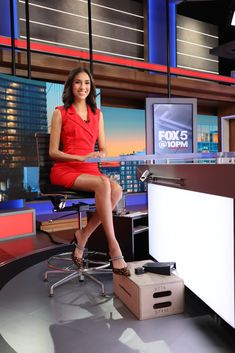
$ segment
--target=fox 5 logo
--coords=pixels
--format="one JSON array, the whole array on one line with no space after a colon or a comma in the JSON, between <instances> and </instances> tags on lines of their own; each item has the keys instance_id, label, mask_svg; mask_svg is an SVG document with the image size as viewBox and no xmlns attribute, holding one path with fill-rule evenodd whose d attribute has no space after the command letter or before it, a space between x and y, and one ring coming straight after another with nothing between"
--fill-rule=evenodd
<instances>
[{"instance_id":1,"label":"fox 5 logo","mask_svg":"<svg viewBox=\"0 0 235 353\"><path fill-rule=\"evenodd\" d=\"M188 148L189 144L188 143L188 131L186 130L159 130L158 134L159 140L159 147L160 149L169 148Z\"/></svg>"}]
</instances>

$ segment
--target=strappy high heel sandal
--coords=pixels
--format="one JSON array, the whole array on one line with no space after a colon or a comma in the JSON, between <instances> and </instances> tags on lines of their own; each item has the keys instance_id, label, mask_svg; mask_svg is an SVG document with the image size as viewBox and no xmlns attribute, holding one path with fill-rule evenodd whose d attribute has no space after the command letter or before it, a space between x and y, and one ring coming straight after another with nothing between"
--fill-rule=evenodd
<instances>
[{"instance_id":1,"label":"strappy high heel sandal","mask_svg":"<svg viewBox=\"0 0 235 353\"><path fill-rule=\"evenodd\" d=\"M75 253L76 248L77 248L82 251L84 252L85 250L85 248L80 245L75 241L72 243L76 246L75 247L73 251L71 256L74 263L79 269L83 268L84 260L83 256L82 258L76 256Z\"/></svg>"},{"instance_id":2,"label":"strappy high heel sandal","mask_svg":"<svg viewBox=\"0 0 235 353\"><path fill-rule=\"evenodd\" d=\"M119 275L126 276L124 277L129 277L131 274L129 269L128 266L126 266L122 268L115 268L113 265L112 269L113 273ZM111 262L114 262L115 261L124 259L124 257L122 256L116 256L108 260Z\"/></svg>"}]
</instances>

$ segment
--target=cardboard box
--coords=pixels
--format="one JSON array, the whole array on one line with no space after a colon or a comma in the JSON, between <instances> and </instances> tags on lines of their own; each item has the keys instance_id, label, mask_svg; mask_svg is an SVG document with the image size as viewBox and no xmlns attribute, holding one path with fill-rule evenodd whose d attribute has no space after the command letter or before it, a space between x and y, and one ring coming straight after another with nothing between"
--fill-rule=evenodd
<instances>
[{"instance_id":1,"label":"cardboard box","mask_svg":"<svg viewBox=\"0 0 235 353\"><path fill-rule=\"evenodd\" d=\"M141 320L182 313L184 309L184 284L182 279L175 275L166 276L148 272L140 275L135 274L135 267L141 267L152 260L147 260L145 261L141 261L128 263L131 273L131 277L126 277L113 274L113 289L115 294L130 310L137 318Z\"/></svg>"}]
</instances>

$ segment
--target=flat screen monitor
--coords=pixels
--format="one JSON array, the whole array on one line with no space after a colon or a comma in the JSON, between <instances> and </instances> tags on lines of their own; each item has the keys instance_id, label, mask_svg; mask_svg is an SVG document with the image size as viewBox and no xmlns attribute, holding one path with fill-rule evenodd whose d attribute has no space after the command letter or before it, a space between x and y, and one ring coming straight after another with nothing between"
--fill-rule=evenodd
<instances>
[{"instance_id":1,"label":"flat screen monitor","mask_svg":"<svg viewBox=\"0 0 235 353\"><path fill-rule=\"evenodd\" d=\"M197 103L196 99L178 98L162 98L164 99L156 98L146 98L146 136L147 154L158 154L162 155L166 154L185 153L189 152L190 153L196 151L195 131L197 110Z\"/></svg>"}]
</instances>

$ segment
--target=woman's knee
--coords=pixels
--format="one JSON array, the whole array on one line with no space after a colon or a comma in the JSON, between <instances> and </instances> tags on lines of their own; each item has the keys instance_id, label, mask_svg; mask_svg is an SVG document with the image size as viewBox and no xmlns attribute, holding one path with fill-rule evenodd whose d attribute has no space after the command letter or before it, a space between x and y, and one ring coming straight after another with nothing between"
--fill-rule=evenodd
<instances>
[{"instance_id":1,"label":"woman's knee","mask_svg":"<svg viewBox=\"0 0 235 353\"><path fill-rule=\"evenodd\" d=\"M104 196L108 194L108 195L112 195L111 196L112 203L116 203L115 204L122 198L122 189L120 185L116 182L113 181L106 177L101 176L99 179L98 185L97 186L96 191L100 193Z\"/></svg>"},{"instance_id":2,"label":"woman's knee","mask_svg":"<svg viewBox=\"0 0 235 353\"><path fill-rule=\"evenodd\" d=\"M101 176L99 179L99 181L97 185L97 191L101 192L102 193L111 193L111 186L108 178L106 177Z\"/></svg>"}]
</instances>

